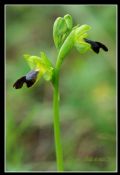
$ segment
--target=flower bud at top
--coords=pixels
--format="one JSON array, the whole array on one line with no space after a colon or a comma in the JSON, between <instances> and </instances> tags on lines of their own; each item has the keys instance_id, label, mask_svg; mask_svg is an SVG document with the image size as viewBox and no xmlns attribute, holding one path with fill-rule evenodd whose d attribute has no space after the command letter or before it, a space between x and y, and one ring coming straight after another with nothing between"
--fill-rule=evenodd
<instances>
[{"instance_id":1,"label":"flower bud at top","mask_svg":"<svg viewBox=\"0 0 120 175\"><path fill-rule=\"evenodd\" d=\"M64 16L65 21L69 30L71 30L73 25L72 19L71 15L68 14Z\"/></svg>"}]
</instances>

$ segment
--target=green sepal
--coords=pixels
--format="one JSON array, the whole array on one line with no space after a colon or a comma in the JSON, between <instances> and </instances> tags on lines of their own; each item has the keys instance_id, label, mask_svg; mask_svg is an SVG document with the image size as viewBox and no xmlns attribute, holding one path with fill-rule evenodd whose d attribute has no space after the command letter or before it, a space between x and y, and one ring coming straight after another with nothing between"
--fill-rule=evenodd
<instances>
[{"instance_id":1,"label":"green sepal","mask_svg":"<svg viewBox=\"0 0 120 175\"><path fill-rule=\"evenodd\" d=\"M43 62L46 67L46 71L43 75L43 77L46 81L50 81L52 79L53 75L54 70L53 72L54 69L51 62L50 61L47 56L44 52L40 52L40 55Z\"/></svg>"},{"instance_id":2,"label":"green sepal","mask_svg":"<svg viewBox=\"0 0 120 175\"><path fill-rule=\"evenodd\" d=\"M92 28L88 25L84 24L85 25L81 25L81 26L76 28L75 33L75 39L78 39L80 37L89 30Z\"/></svg>"},{"instance_id":3,"label":"green sepal","mask_svg":"<svg viewBox=\"0 0 120 175\"><path fill-rule=\"evenodd\" d=\"M41 57L36 56L32 56L25 54L24 57L28 64L31 69L31 70L36 69L40 67L41 67L42 63L43 64L41 59L39 58Z\"/></svg>"},{"instance_id":4,"label":"green sepal","mask_svg":"<svg viewBox=\"0 0 120 175\"><path fill-rule=\"evenodd\" d=\"M52 67L52 64L45 53L44 52L40 52L40 57L43 63L44 64L49 67Z\"/></svg>"},{"instance_id":5,"label":"green sepal","mask_svg":"<svg viewBox=\"0 0 120 175\"><path fill-rule=\"evenodd\" d=\"M90 44L86 43L84 40L84 38L88 37L88 34L86 32L92 28L88 25L85 24L75 29L75 40L74 45L75 47L79 52L80 53L82 54L89 50L91 48Z\"/></svg>"}]
</instances>

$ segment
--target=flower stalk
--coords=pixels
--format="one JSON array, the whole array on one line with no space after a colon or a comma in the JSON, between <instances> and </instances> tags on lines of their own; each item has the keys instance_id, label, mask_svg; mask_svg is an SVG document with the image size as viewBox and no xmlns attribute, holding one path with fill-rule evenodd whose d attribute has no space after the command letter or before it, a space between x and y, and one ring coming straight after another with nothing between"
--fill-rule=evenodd
<instances>
[{"instance_id":1,"label":"flower stalk","mask_svg":"<svg viewBox=\"0 0 120 175\"><path fill-rule=\"evenodd\" d=\"M53 102L54 118L54 134L55 144L56 154L57 166L57 170L59 171L63 171L63 158L62 145L60 131L60 124L59 109L59 99L60 101L59 96L59 72L56 68L55 72L54 83L53 87L54 86Z\"/></svg>"}]
</instances>

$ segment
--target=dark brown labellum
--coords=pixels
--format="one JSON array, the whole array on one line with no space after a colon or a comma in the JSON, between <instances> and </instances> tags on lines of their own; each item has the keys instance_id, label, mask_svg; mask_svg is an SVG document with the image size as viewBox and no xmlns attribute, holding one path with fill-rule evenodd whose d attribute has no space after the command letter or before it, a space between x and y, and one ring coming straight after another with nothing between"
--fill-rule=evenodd
<instances>
[{"instance_id":1,"label":"dark brown labellum","mask_svg":"<svg viewBox=\"0 0 120 175\"><path fill-rule=\"evenodd\" d=\"M88 39L84 38L85 41L90 44L93 51L97 53L99 53L100 48L101 48L105 51L108 51L108 49L105 45L101 43L96 41L92 41Z\"/></svg>"},{"instance_id":2,"label":"dark brown labellum","mask_svg":"<svg viewBox=\"0 0 120 175\"><path fill-rule=\"evenodd\" d=\"M26 82L26 77L24 76L20 78L14 83L13 87L16 89L20 89L23 85L24 82Z\"/></svg>"},{"instance_id":3,"label":"dark brown labellum","mask_svg":"<svg viewBox=\"0 0 120 175\"><path fill-rule=\"evenodd\" d=\"M37 78L38 72L40 71L35 71L33 70L29 72L28 71L27 75L20 78L15 82L13 86L15 89L19 89L22 88L22 87L25 82L28 88L32 86L35 82Z\"/></svg>"}]
</instances>

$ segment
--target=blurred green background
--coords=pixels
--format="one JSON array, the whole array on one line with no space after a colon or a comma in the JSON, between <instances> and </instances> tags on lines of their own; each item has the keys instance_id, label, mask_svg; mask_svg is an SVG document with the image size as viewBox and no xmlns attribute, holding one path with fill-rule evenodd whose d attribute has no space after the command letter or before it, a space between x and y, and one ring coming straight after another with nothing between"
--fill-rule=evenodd
<instances>
[{"instance_id":1,"label":"blurred green background","mask_svg":"<svg viewBox=\"0 0 120 175\"><path fill-rule=\"evenodd\" d=\"M68 14L72 15L74 24L88 24L93 28L89 32L89 39L102 42L109 48L109 52L105 52L102 50L98 55L90 50L87 54L80 55L74 48L69 54L62 65L60 79L60 109L61 133L64 156L64 163L65 171L114 171L116 168L116 6L114 5L29 5L7 5L6 8L6 171L56 171L56 164L53 127L53 111L52 107L53 91L51 84L42 80L32 88L27 88L24 86L21 90L16 90L12 87L14 82L20 77L24 75L29 71L29 67L23 58L23 54L40 55L40 51L44 51L55 65L57 53L54 45L52 33L53 25L56 18Z\"/></svg>"}]
</instances>

